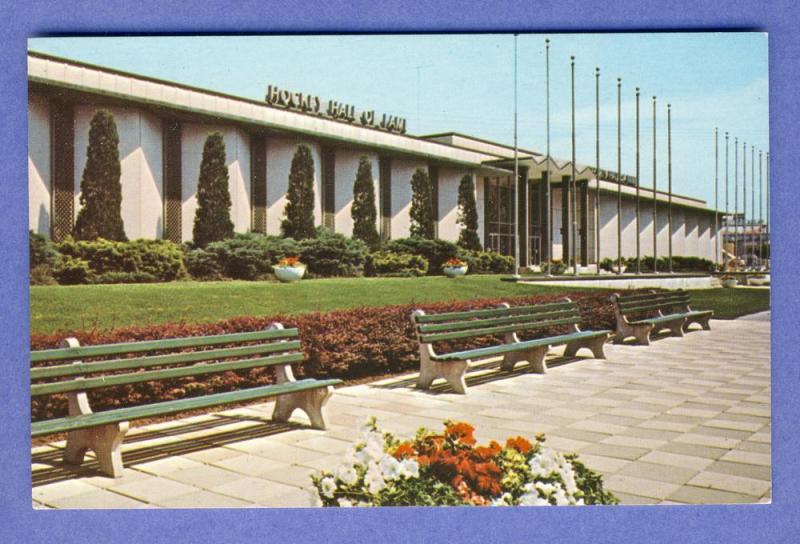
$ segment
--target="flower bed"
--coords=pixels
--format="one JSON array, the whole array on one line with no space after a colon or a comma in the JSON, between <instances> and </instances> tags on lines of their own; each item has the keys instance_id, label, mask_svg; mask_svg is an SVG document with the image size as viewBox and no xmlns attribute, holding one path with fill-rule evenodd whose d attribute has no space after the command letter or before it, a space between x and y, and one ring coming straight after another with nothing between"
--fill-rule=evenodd
<instances>
[{"instance_id":1,"label":"flower bed","mask_svg":"<svg viewBox=\"0 0 800 544\"><path fill-rule=\"evenodd\" d=\"M31 350L57 348L66 337L75 336L82 345L91 345L262 330L276 321L299 329L306 359L295 367L297 377L361 379L419 369L418 346L409 313L418 307L429 313L437 313L490 307L506 301L513 305L546 303L564 297L556 295L535 295L443 303L369 307L320 313L237 318L213 323L199 324L178 323L102 330L65 331L46 335L32 334ZM159 400L165 401L190 395L208 394L272 383L272 370L266 368L226 373L203 378L182 378L165 382L143 383L115 387L88 392L93 408L99 410L142 404ZM591 329L612 328L614 324L613 309L606 292L578 292L569 294L581 310L583 325ZM31 399L34 420L66 415L66 395L49 395ZM501 338L486 337L441 344L446 352L472 348L499 342ZM558 334L567 331L563 326L527 332L522 339Z\"/></svg>"},{"instance_id":2,"label":"flower bed","mask_svg":"<svg viewBox=\"0 0 800 544\"><path fill-rule=\"evenodd\" d=\"M496 440L484 446L476 445L473 427L466 423L445 422L444 433L438 434L421 428L412 440L401 441L392 435L379 430L375 420L371 418L364 427L361 440L346 453L341 465L333 472L323 471L312 475L311 501L314 506L452 506L463 505L486 506L515 506L617 504L619 500L603 488L601 476L584 466L574 454L562 455L544 445L545 437L539 433L533 443L522 437L510 437L502 447Z\"/></svg>"}]
</instances>

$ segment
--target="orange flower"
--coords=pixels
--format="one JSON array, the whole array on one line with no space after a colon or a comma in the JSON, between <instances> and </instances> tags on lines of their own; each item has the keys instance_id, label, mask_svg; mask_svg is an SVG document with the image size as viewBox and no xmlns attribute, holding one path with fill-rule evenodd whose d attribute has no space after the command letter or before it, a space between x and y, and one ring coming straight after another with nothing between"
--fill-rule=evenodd
<instances>
[{"instance_id":1,"label":"orange flower","mask_svg":"<svg viewBox=\"0 0 800 544\"><path fill-rule=\"evenodd\" d=\"M447 260L444 264L444 266L451 267L458 267L462 266L467 263L462 260L454 257Z\"/></svg>"},{"instance_id":2,"label":"orange flower","mask_svg":"<svg viewBox=\"0 0 800 544\"><path fill-rule=\"evenodd\" d=\"M449 438L453 438L457 440L462 444L467 445L473 445L476 441L473 435L474 427L466 423L460 422L455 422L447 425L445 429L445 435Z\"/></svg>"},{"instance_id":3,"label":"orange flower","mask_svg":"<svg viewBox=\"0 0 800 544\"><path fill-rule=\"evenodd\" d=\"M403 442L397 446L393 453L393 456L398 459L402 459L411 457L417 453L413 445L409 442Z\"/></svg>"},{"instance_id":4,"label":"orange flower","mask_svg":"<svg viewBox=\"0 0 800 544\"><path fill-rule=\"evenodd\" d=\"M479 459L483 460L487 460L492 458L498 454L501 450L500 445L495 441L491 441L489 446L479 446L474 448L474 453Z\"/></svg>"},{"instance_id":5,"label":"orange flower","mask_svg":"<svg viewBox=\"0 0 800 544\"><path fill-rule=\"evenodd\" d=\"M290 256L283 258L278 261L277 266L283 266L292 267L296 266L300 264L300 260L298 256Z\"/></svg>"},{"instance_id":6,"label":"orange flower","mask_svg":"<svg viewBox=\"0 0 800 544\"><path fill-rule=\"evenodd\" d=\"M526 439L522 437L518 436L518 437L509 438L506 443L506 446L515 450L523 454L529 452L533 447L531 443Z\"/></svg>"}]
</instances>

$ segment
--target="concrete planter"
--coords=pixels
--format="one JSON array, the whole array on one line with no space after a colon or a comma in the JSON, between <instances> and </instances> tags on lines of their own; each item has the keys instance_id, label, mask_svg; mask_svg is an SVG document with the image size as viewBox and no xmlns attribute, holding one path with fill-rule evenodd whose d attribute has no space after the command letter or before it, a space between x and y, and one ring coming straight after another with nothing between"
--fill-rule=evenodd
<instances>
[{"instance_id":1,"label":"concrete planter","mask_svg":"<svg viewBox=\"0 0 800 544\"><path fill-rule=\"evenodd\" d=\"M306 269L306 265L301 265L299 266L294 266L274 267L274 273L278 280L285 283L289 283L299 281L304 276Z\"/></svg>"},{"instance_id":2,"label":"concrete planter","mask_svg":"<svg viewBox=\"0 0 800 544\"><path fill-rule=\"evenodd\" d=\"M444 266L443 271L446 276L452 278L463 276L467 273L468 268L466 264L462 266Z\"/></svg>"},{"instance_id":3,"label":"concrete planter","mask_svg":"<svg viewBox=\"0 0 800 544\"><path fill-rule=\"evenodd\" d=\"M618 265L612 265L611 267L611 271L616 274L617 273L625 273L627 267L626 265L622 265L621 270L620 272Z\"/></svg>"},{"instance_id":4,"label":"concrete planter","mask_svg":"<svg viewBox=\"0 0 800 544\"><path fill-rule=\"evenodd\" d=\"M735 278L729 278L731 279L727 279L721 280L722 286L722 287L727 288L733 288L737 286L738 282L739 281Z\"/></svg>"}]
</instances>

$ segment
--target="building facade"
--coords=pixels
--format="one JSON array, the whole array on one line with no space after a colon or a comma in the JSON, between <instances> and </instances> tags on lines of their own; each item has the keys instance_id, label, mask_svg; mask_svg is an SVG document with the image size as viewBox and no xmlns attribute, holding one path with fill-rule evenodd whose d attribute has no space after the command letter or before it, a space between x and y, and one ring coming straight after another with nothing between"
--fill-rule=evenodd
<instances>
[{"instance_id":1,"label":"building facade","mask_svg":"<svg viewBox=\"0 0 800 544\"><path fill-rule=\"evenodd\" d=\"M457 193L464 175L473 179L479 216L479 236L486 249L513 255L515 223L520 237L520 261L523 266L570 256L568 206L572 164L522 149L519 155L519 183L513 183L513 148L452 132L418 137L405 134L405 121L391 116L377 120L370 111L357 115L352 107L330 101L326 112L316 97L269 88L265 101L251 100L41 54L29 52L29 229L60 241L71 233L80 204L80 180L85 165L90 121L97 110L105 109L113 113L119 135L123 221L128 238L161 238L182 242L190 240L197 203L197 183L204 141L210 132L219 131L224 137L232 205L230 214L236 231L279 234L285 206L290 164L299 145L309 146L314 162L315 222L349 236L352 231L351 204L359 160L365 156L371 163L378 211L377 226L383 240L410 235L411 178L416 169L426 169L431 177L436 236L454 242L459 236ZM599 182L600 214L600 259L617 257L617 228L622 227L622 256L635 256L638 238L642 255L652 255L654 227L659 255L665 255L671 237L673 254L715 259L715 213L700 200L672 194L672 233L668 227L668 195L640 187L640 222L636 231L635 188L628 177L618 184L615 175L576 164L577 235L575 242L580 264L596 263L596 202ZM548 230L546 226L546 188L550 175L553 255L548 255ZM519 221L514 222L515 198L519 198ZM657 203L657 224L653 226L653 197ZM616 209L621 195L621 215Z\"/></svg>"}]
</instances>

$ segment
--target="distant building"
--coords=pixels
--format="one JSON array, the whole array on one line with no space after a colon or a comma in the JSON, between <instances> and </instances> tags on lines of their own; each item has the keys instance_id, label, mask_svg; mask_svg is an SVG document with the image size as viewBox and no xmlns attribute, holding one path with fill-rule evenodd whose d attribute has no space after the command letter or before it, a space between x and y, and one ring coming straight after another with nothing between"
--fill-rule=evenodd
<instances>
[{"instance_id":1,"label":"distant building","mask_svg":"<svg viewBox=\"0 0 800 544\"><path fill-rule=\"evenodd\" d=\"M190 240L196 205L197 180L205 136L213 130L221 131L225 138L232 204L231 214L236 230L278 234L284 210L290 162L299 143L310 146L315 164L315 221L347 236L353 231L350 211L359 157L366 156L372 163L378 210L378 229L384 239L409 236L412 175L416 168L426 168L431 177L437 237L455 242L459 235L457 189L464 174L474 178L479 216L479 234L485 249L514 254L513 148L454 132L415 137L405 133L405 119L356 110L353 106L271 87L261 102L32 52L28 54L29 84L29 228L59 241L71 233L79 206L80 177L84 168L90 119L100 107L111 111L118 127L122 168L122 215L128 238L164 238L179 242ZM565 186L572 170L570 162L553 159L551 164L553 256L547 255L548 235L544 220L547 163L543 154L523 149L519 151L520 179L520 259L522 266L568 257ZM625 175L622 180L622 214L617 214L618 186L615 173L600 171L601 258L617 256L617 226L621 220L623 257L635 256L637 236L644 256L653 254L653 190L641 186L641 219L638 233L635 222L635 180ZM674 255L715 258L716 236L714 212L702 200L673 194L672 233L668 232L667 193L656 193L658 255L666 255L671 236ZM592 167L576 165L578 237L575 244L581 264L595 263L595 190L598 177Z\"/></svg>"}]
</instances>

